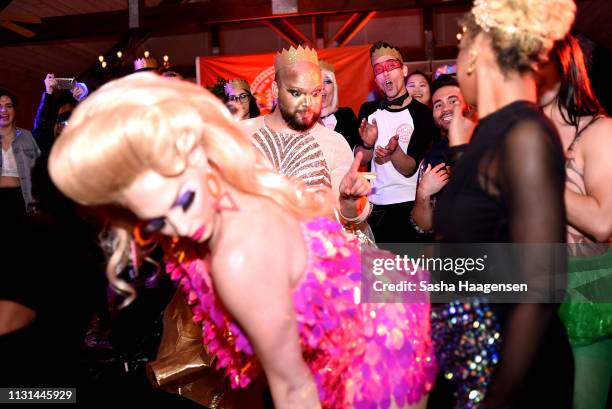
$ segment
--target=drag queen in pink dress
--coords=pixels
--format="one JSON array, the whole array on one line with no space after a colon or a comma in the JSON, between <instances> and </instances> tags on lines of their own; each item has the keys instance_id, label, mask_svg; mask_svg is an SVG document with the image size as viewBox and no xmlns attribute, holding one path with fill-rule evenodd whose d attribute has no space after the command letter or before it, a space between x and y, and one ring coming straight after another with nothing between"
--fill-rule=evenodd
<instances>
[{"instance_id":1,"label":"drag queen in pink dress","mask_svg":"<svg viewBox=\"0 0 612 409\"><path fill-rule=\"evenodd\" d=\"M429 335L429 307L428 303L370 304L359 302L362 262L391 255L377 250L361 250L357 241L326 215L331 214L332 202L276 174L251 146L220 101L198 86L183 81L169 81L151 74L136 74L105 85L76 109L67 128L54 146L50 159L50 174L60 190L75 201L104 211L116 227L108 270L112 284L132 297L134 292L113 274L127 262L135 233L138 239L156 238L164 243L168 273L178 281L203 331L203 340L235 388L245 387L257 376L266 375L276 408L423 408L436 371ZM348 196L362 194L364 187L354 165L340 187Z\"/></svg>"}]
</instances>

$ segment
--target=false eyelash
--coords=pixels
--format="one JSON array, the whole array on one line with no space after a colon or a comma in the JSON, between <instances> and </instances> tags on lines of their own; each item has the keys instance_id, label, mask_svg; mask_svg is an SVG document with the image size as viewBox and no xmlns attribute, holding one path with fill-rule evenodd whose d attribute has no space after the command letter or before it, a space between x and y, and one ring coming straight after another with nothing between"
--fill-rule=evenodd
<instances>
[{"instance_id":1,"label":"false eyelash","mask_svg":"<svg viewBox=\"0 0 612 409\"><path fill-rule=\"evenodd\" d=\"M183 212L186 212L191 206L192 205L195 198L195 192L191 190L187 190L182 194L176 202L175 206L180 206L183 210Z\"/></svg>"},{"instance_id":2,"label":"false eyelash","mask_svg":"<svg viewBox=\"0 0 612 409\"><path fill-rule=\"evenodd\" d=\"M150 234L158 232L165 226L165 219L163 218L156 218L158 219L153 219L148 221L144 226L143 229L145 232Z\"/></svg>"}]
</instances>

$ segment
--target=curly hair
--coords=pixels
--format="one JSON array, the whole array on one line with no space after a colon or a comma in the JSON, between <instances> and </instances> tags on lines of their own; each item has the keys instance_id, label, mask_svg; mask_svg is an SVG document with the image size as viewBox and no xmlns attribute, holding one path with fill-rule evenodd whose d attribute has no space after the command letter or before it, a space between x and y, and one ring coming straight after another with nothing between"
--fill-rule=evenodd
<instances>
[{"instance_id":1,"label":"curly hair","mask_svg":"<svg viewBox=\"0 0 612 409\"><path fill-rule=\"evenodd\" d=\"M464 16L461 22L469 38L474 38L479 32L484 32L490 37L492 46L496 54L498 64L504 73L515 71L522 73L533 71L539 62L546 61L555 41L562 39L569 31L574 19L576 8L573 0L475 0L472 10Z\"/></svg>"}]
</instances>

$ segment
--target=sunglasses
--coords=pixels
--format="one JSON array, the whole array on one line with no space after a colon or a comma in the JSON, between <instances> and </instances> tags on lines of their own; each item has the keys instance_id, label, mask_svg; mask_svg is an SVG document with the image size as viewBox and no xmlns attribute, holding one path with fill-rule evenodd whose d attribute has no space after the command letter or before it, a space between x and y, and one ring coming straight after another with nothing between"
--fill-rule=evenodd
<instances>
[{"instance_id":1,"label":"sunglasses","mask_svg":"<svg viewBox=\"0 0 612 409\"><path fill-rule=\"evenodd\" d=\"M398 60L396 59L391 59L383 62L374 64L373 68L374 70L374 74L377 75L381 74L384 72L389 72L402 67L403 64Z\"/></svg>"}]
</instances>

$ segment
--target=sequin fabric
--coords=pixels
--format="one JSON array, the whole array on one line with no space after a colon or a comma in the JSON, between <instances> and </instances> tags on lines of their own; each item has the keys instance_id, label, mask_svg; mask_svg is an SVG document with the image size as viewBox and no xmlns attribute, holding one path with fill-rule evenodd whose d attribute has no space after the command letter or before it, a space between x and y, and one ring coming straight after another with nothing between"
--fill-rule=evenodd
<instances>
[{"instance_id":1,"label":"sequin fabric","mask_svg":"<svg viewBox=\"0 0 612 409\"><path fill-rule=\"evenodd\" d=\"M278 172L290 178L302 181L310 186L316 187L325 186L331 188L332 184L328 164L325 158L322 147L314 136L308 133L279 133L267 126L264 126L252 135L252 140L256 148L260 150Z\"/></svg>"},{"instance_id":2,"label":"sequin fabric","mask_svg":"<svg viewBox=\"0 0 612 409\"><path fill-rule=\"evenodd\" d=\"M356 408L387 409L393 401L399 406L416 403L432 389L436 372L436 365L429 333L429 304L373 304L359 303L357 295L361 284L361 257L389 257L390 253L370 248L361 249L358 240L345 232L337 222L324 218L318 218L303 223L302 228L309 251L307 268L301 280L294 290L293 297L303 355L316 380L322 406L327 409ZM194 320L202 324L204 341L209 351L217 356L217 368L224 368L230 379L232 387L244 387L262 371L249 341L217 299L205 264L199 258L189 262L180 252L174 252L168 263L168 270L174 280L178 279L194 312Z\"/></svg>"},{"instance_id":3,"label":"sequin fabric","mask_svg":"<svg viewBox=\"0 0 612 409\"><path fill-rule=\"evenodd\" d=\"M432 307L431 320L431 332L440 373L454 386L455 409L475 409L480 408L498 361L501 339L499 325L494 314L487 303L476 299L468 302L456 301L442 305Z\"/></svg>"}]
</instances>

